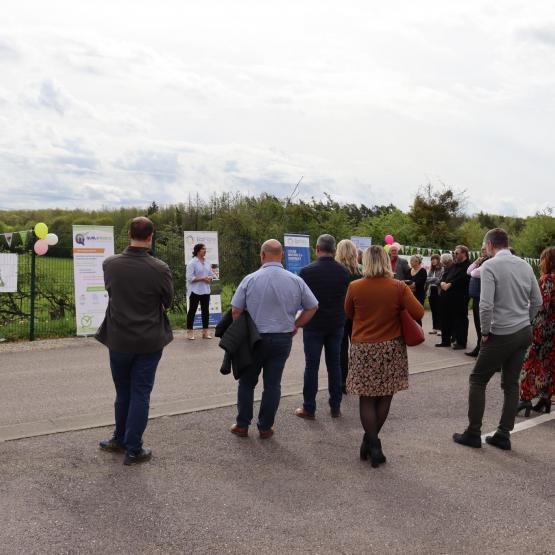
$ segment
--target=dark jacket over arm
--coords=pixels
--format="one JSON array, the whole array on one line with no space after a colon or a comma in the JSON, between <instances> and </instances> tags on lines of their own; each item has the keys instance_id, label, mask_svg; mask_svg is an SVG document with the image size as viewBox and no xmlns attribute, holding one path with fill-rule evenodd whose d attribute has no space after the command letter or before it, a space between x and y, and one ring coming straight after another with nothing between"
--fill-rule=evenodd
<instances>
[{"instance_id":1,"label":"dark jacket over arm","mask_svg":"<svg viewBox=\"0 0 555 555\"><path fill-rule=\"evenodd\" d=\"M255 350L261 338L254 322L247 312L243 312L237 319L230 322L230 314L224 315L226 329L223 324L217 333L223 332L219 345L225 352L223 365L220 371L225 374L228 373L227 369L230 360L235 379L239 379L242 374L249 369L254 362L255 358Z\"/></svg>"}]
</instances>

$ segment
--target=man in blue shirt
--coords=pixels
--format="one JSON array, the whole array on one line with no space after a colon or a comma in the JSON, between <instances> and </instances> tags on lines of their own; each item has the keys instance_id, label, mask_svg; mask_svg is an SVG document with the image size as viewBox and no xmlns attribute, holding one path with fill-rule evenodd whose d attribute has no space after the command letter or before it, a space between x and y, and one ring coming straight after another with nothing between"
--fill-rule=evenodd
<instances>
[{"instance_id":1,"label":"man in blue shirt","mask_svg":"<svg viewBox=\"0 0 555 555\"><path fill-rule=\"evenodd\" d=\"M332 417L336 418L341 416L340 407L342 396L342 374L340 361L341 345L344 333L345 315L344 306L346 293L350 280L348 269L334 260L336 245L335 238L327 233L318 238L316 246L317 260L301 270L300 275L319 301L319 310L303 331L303 338L305 357L305 366L303 395L304 399L303 407L296 409L295 414L299 417L312 420L315 418L316 404L316 396L318 389L318 375L321 353L324 348L328 379L329 401Z\"/></svg>"},{"instance_id":2,"label":"man in blue shirt","mask_svg":"<svg viewBox=\"0 0 555 555\"><path fill-rule=\"evenodd\" d=\"M279 241L271 239L262 244L260 256L262 267L242 280L231 301L233 319L238 318L243 311L248 311L262 338L256 349L255 357L256 361L252 371L244 373L239 379L238 392L238 413L236 423L231 427L231 432L242 437L247 437L253 414L254 390L262 371L264 387L257 425L261 439L273 436L273 426L281 395L281 379L284 367L292 346L292 339L298 329L306 325L318 309L318 301L301 278L282 267L283 248ZM296 316L300 306L301 310L300 315Z\"/></svg>"}]
</instances>

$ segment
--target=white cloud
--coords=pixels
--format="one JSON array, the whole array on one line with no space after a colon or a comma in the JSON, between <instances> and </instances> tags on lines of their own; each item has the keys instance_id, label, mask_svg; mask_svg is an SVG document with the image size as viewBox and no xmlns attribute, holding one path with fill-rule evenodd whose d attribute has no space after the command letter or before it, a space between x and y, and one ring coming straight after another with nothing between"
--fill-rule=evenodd
<instances>
[{"instance_id":1,"label":"white cloud","mask_svg":"<svg viewBox=\"0 0 555 555\"><path fill-rule=\"evenodd\" d=\"M549 203L555 164L551 143L555 109L552 38L555 27L555 10L551 3L508 0L501 9L485 1L473 0L457 5L429 0L417 4L398 0L387 4L316 2L270 4L246 0L238 4L212 0L202 3L108 2L80 5L61 0L56 11L37 1L32 8L8 1L4 33L0 25L0 70L3 76L0 92L0 207L123 204L182 201L191 191L203 194L233 190L287 195L303 174L301 193L307 197L328 192L344 202L393 203L406 209L418 187L432 175L440 175L449 186L467 190L471 206L479 210L532 213Z\"/></svg>"}]
</instances>

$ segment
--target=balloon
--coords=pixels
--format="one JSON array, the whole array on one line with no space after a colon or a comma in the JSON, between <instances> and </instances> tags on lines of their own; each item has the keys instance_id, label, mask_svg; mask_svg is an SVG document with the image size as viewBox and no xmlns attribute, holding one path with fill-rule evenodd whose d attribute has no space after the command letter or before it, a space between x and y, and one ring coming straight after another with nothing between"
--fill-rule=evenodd
<instances>
[{"instance_id":1,"label":"balloon","mask_svg":"<svg viewBox=\"0 0 555 555\"><path fill-rule=\"evenodd\" d=\"M397 242L395 242L391 244L391 246L396 248L397 250L401 250L401 245Z\"/></svg>"},{"instance_id":2,"label":"balloon","mask_svg":"<svg viewBox=\"0 0 555 555\"><path fill-rule=\"evenodd\" d=\"M53 246L57 244L59 240L57 235L53 233L48 233L45 238L45 240L48 244L49 246Z\"/></svg>"},{"instance_id":3,"label":"balloon","mask_svg":"<svg viewBox=\"0 0 555 555\"><path fill-rule=\"evenodd\" d=\"M384 247L385 252L388 253L389 253L391 246L390 244L386 244Z\"/></svg>"},{"instance_id":4,"label":"balloon","mask_svg":"<svg viewBox=\"0 0 555 555\"><path fill-rule=\"evenodd\" d=\"M48 244L44 239L40 239L35 242L34 246L34 250L37 255L41 256L47 253L48 249Z\"/></svg>"},{"instance_id":5,"label":"balloon","mask_svg":"<svg viewBox=\"0 0 555 555\"><path fill-rule=\"evenodd\" d=\"M42 223L37 223L34 228L34 232L37 237L42 240L45 239L45 238L48 233L48 228L46 224Z\"/></svg>"},{"instance_id":6,"label":"balloon","mask_svg":"<svg viewBox=\"0 0 555 555\"><path fill-rule=\"evenodd\" d=\"M384 242L389 245L393 243L394 242L394 238L391 234L387 234L384 238Z\"/></svg>"}]
</instances>

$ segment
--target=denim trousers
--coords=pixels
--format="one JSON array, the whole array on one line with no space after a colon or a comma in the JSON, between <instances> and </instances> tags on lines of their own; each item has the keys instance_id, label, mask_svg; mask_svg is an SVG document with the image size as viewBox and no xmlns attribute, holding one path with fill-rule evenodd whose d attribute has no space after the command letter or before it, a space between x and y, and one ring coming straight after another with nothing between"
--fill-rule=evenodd
<instances>
[{"instance_id":1,"label":"denim trousers","mask_svg":"<svg viewBox=\"0 0 555 555\"><path fill-rule=\"evenodd\" d=\"M469 421L468 432L480 436L485 404L485 394L487 385L493 375L501 367L501 384L504 394L503 408L497 432L504 437L509 437L514 425L519 397L519 377L526 352L532 341L532 333L530 325L510 335L491 335L486 343L482 343L476 363L469 379L469 404L468 413Z\"/></svg>"},{"instance_id":2,"label":"denim trousers","mask_svg":"<svg viewBox=\"0 0 555 555\"><path fill-rule=\"evenodd\" d=\"M140 354L118 352L109 350L111 372L116 391L115 410L115 428L114 437L126 446L128 452L134 454L139 453L142 447L142 437L147 425L149 410L150 396L154 383L156 370L162 355L162 350L156 352Z\"/></svg>"},{"instance_id":3,"label":"denim trousers","mask_svg":"<svg viewBox=\"0 0 555 555\"><path fill-rule=\"evenodd\" d=\"M238 393L238 414L236 422L239 427L246 428L251 424L253 416L254 391L261 373L263 374L263 390L257 425L260 431L268 431L274 423L281 396L281 380L284 367L290 353L292 345L292 335L288 333L263 333L255 351L255 362L251 370L247 371L239 378Z\"/></svg>"},{"instance_id":4,"label":"denim trousers","mask_svg":"<svg viewBox=\"0 0 555 555\"><path fill-rule=\"evenodd\" d=\"M303 395L304 399L303 407L307 412L314 414L316 410L316 396L318 389L318 374L322 349L325 353L325 359L328 375L329 404L332 409L339 409L342 397L342 375L340 359L342 342L345 328L342 326L328 332L321 332L308 329L303 330L303 338L305 358L305 365Z\"/></svg>"}]
</instances>

